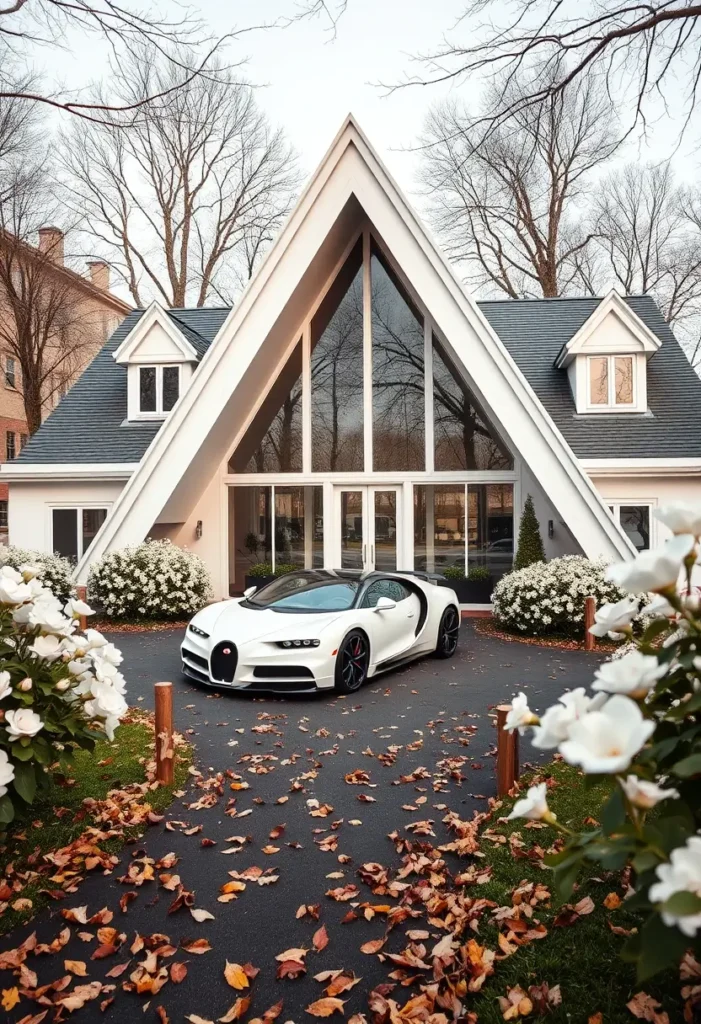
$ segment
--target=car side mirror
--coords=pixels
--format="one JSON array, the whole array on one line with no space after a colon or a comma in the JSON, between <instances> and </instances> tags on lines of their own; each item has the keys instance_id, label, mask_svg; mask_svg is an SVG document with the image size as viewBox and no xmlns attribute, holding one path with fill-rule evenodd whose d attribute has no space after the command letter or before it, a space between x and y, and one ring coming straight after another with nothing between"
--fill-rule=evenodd
<instances>
[{"instance_id":1,"label":"car side mirror","mask_svg":"<svg viewBox=\"0 0 701 1024\"><path fill-rule=\"evenodd\" d=\"M250 598L257 591L258 587L254 585L246 589L243 593L243 597L246 599Z\"/></svg>"},{"instance_id":2,"label":"car side mirror","mask_svg":"<svg viewBox=\"0 0 701 1024\"><path fill-rule=\"evenodd\" d=\"M396 608L396 601L382 595L378 600L373 611L378 612L388 611Z\"/></svg>"}]
</instances>

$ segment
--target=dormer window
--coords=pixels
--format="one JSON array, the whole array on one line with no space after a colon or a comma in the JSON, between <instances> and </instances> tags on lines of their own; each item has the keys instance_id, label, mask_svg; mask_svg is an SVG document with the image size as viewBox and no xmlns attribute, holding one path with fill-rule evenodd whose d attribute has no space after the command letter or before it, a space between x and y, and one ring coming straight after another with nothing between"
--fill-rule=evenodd
<instances>
[{"instance_id":1,"label":"dormer window","mask_svg":"<svg viewBox=\"0 0 701 1024\"><path fill-rule=\"evenodd\" d=\"M143 415L150 415L157 416L164 415L172 410L178 399L180 391L180 365L175 365L165 366L139 366L139 413Z\"/></svg>"},{"instance_id":2,"label":"dormer window","mask_svg":"<svg viewBox=\"0 0 701 1024\"><path fill-rule=\"evenodd\" d=\"M599 408L603 407L616 408L621 406L630 408L634 403L634 360L632 356L617 356L596 355L587 358L589 405Z\"/></svg>"}]
</instances>

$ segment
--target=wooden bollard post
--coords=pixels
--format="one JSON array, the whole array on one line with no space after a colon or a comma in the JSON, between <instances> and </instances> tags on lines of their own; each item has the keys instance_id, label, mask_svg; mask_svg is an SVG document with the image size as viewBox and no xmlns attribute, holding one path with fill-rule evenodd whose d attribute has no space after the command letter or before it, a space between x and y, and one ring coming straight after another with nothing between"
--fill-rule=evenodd
<instances>
[{"instance_id":1,"label":"wooden bollard post","mask_svg":"<svg viewBox=\"0 0 701 1024\"><path fill-rule=\"evenodd\" d=\"M592 596L585 597L584 610L584 649L588 651L594 650L595 646L595 637L590 631L590 627L595 623L596 599Z\"/></svg>"},{"instance_id":2,"label":"wooden bollard post","mask_svg":"<svg viewBox=\"0 0 701 1024\"><path fill-rule=\"evenodd\" d=\"M498 705L496 709L497 721L497 796L505 796L518 780L519 776L518 731L508 732L504 728L508 714L511 709L509 705Z\"/></svg>"},{"instance_id":3,"label":"wooden bollard post","mask_svg":"<svg viewBox=\"0 0 701 1024\"><path fill-rule=\"evenodd\" d=\"M172 682L159 682L154 685L155 695L155 739L156 761L156 775L157 781L166 785L171 785L174 780L173 716Z\"/></svg>"},{"instance_id":4,"label":"wooden bollard post","mask_svg":"<svg viewBox=\"0 0 701 1024\"><path fill-rule=\"evenodd\" d=\"M86 601L87 597L87 590L86 586L76 586L76 595L79 600ZM87 616L81 615L79 618L79 627L82 633L87 629Z\"/></svg>"}]
</instances>

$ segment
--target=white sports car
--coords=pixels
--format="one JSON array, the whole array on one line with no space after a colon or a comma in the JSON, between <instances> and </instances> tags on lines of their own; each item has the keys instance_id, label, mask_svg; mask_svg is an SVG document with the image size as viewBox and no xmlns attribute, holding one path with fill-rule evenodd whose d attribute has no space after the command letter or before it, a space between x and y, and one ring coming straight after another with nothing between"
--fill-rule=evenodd
<instances>
[{"instance_id":1,"label":"white sports car","mask_svg":"<svg viewBox=\"0 0 701 1024\"><path fill-rule=\"evenodd\" d=\"M250 588L242 597L209 605L196 614L188 625L181 649L183 673L199 682L250 691L305 692L334 688L344 694L358 690L367 678L431 652L444 659L453 656L458 644L460 617L458 599L451 589L439 585L426 574L312 570L288 573L260 589Z\"/></svg>"}]
</instances>

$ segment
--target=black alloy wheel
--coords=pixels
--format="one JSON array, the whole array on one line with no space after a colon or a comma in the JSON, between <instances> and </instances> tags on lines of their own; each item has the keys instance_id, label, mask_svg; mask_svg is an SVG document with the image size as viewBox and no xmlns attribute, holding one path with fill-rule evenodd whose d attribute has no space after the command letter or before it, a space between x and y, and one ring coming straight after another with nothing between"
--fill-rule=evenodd
<instances>
[{"instance_id":1,"label":"black alloy wheel","mask_svg":"<svg viewBox=\"0 0 701 1024\"><path fill-rule=\"evenodd\" d=\"M460 623L459 614L455 607L451 606L444 611L440 624L438 632L437 646L435 652L437 657L445 659L452 657L457 649L459 636Z\"/></svg>"},{"instance_id":2,"label":"black alloy wheel","mask_svg":"<svg viewBox=\"0 0 701 1024\"><path fill-rule=\"evenodd\" d=\"M366 680L369 662L369 645L366 637L361 631L352 631L344 639L338 650L335 672L335 687L338 692L347 694L357 691Z\"/></svg>"}]
</instances>

